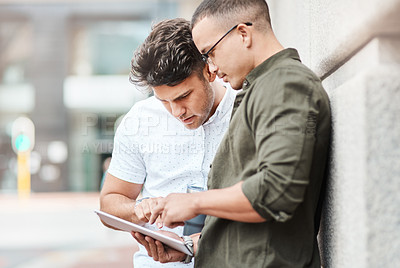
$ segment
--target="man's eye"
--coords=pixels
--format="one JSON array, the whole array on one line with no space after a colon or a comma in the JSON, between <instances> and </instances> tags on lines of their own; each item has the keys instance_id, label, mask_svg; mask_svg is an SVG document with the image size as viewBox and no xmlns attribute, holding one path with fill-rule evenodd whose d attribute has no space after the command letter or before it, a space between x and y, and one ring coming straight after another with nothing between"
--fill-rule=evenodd
<instances>
[{"instance_id":1,"label":"man's eye","mask_svg":"<svg viewBox=\"0 0 400 268\"><path fill-rule=\"evenodd\" d=\"M182 96L181 96L176 100L180 100L184 99L190 95L190 93L188 94L186 94Z\"/></svg>"}]
</instances>

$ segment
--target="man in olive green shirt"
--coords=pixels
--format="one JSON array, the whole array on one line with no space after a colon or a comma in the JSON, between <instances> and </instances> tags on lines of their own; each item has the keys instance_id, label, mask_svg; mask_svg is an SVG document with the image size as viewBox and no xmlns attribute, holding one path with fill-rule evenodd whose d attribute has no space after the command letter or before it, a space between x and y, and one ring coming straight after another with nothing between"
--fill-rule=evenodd
<instances>
[{"instance_id":1,"label":"man in olive green shirt","mask_svg":"<svg viewBox=\"0 0 400 268\"><path fill-rule=\"evenodd\" d=\"M245 180L241 186L243 193L250 202L254 210L266 220L261 223L244 223L239 220L233 221L217 217L208 217L199 245L196 257L196 267L321 267L316 237L319 225L318 203L326 165L330 130L330 115L328 99L317 77L301 63L297 53L294 49L288 49L277 53L254 69L247 75L242 91L237 96L237 101L242 101L234 113L227 134L221 143L210 172L208 185L209 189L224 189Z\"/></svg>"},{"instance_id":2,"label":"man in olive green shirt","mask_svg":"<svg viewBox=\"0 0 400 268\"><path fill-rule=\"evenodd\" d=\"M208 214L201 236L193 236L196 267L321 267L316 236L320 219L321 188L325 177L331 128L329 101L318 77L301 63L296 49L283 49L272 31L267 4L262 0L205 0L200 4L192 18L192 35L196 45L210 69L236 89L244 88L237 96L229 129L219 147L209 175L209 191L192 194L172 194L163 199L153 211L150 221L160 220L165 226L174 227L199 214ZM152 257L162 262L176 261L185 259L182 253L163 247L160 242L134 233L140 243L144 244Z\"/></svg>"}]
</instances>

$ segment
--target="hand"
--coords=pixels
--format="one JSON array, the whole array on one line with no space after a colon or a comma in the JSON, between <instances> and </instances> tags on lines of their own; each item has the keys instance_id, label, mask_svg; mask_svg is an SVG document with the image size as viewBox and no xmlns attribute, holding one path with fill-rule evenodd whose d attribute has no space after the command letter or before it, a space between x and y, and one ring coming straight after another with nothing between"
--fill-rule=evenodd
<instances>
[{"instance_id":1,"label":"hand","mask_svg":"<svg viewBox=\"0 0 400 268\"><path fill-rule=\"evenodd\" d=\"M151 210L159 203L157 202L163 198L160 197L158 198L153 198L143 199L139 204L135 205L134 210L134 212L138 220L142 222L149 222L151 215Z\"/></svg>"},{"instance_id":2,"label":"hand","mask_svg":"<svg viewBox=\"0 0 400 268\"><path fill-rule=\"evenodd\" d=\"M192 193L190 194L170 194L166 197L159 201L157 205L152 209L150 218L149 223L152 224L156 221L159 223L162 222L161 226L158 224L159 229L163 225L170 228L174 228L178 226L183 226L185 221L195 217L199 214L196 213L195 198L201 193Z\"/></svg>"},{"instance_id":3,"label":"hand","mask_svg":"<svg viewBox=\"0 0 400 268\"><path fill-rule=\"evenodd\" d=\"M147 250L149 256L153 258L154 260L162 263L183 261L186 257L186 254L166 246L159 241L155 240L148 236L145 236L137 232L132 232L132 236L136 239L138 243L142 244ZM182 240L179 236L174 233L166 231L158 231L161 233L175 239Z\"/></svg>"}]
</instances>

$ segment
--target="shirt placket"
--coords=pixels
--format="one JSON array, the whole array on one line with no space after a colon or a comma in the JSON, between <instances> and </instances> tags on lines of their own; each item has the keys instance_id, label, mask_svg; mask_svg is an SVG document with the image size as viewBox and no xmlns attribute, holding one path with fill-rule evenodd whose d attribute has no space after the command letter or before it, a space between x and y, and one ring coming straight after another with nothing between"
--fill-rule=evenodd
<instances>
[{"instance_id":1,"label":"shirt placket","mask_svg":"<svg viewBox=\"0 0 400 268\"><path fill-rule=\"evenodd\" d=\"M201 145L202 151L201 172L203 179L203 188L206 188L207 186L207 180L208 174L207 161L208 163L207 156L207 136L206 131L207 133L207 128L202 126L201 129L201 135L202 147Z\"/></svg>"}]
</instances>

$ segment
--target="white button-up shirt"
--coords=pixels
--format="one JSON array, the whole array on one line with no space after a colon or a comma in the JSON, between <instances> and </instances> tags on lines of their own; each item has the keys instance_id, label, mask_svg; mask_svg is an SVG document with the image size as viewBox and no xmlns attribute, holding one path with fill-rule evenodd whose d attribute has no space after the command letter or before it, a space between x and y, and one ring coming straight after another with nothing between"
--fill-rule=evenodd
<instances>
[{"instance_id":1,"label":"white button-up shirt","mask_svg":"<svg viewBox=\"0 0 400 268\"><path fill-rule=\"evenodd\" d=\"M128 182L139 184L143 184L142 197L163 197L171 193L185 193L189 184L206 188L208 173L219 144L228 128L236 92L229 87L213 115L201 126L195 130L189 130L166 110L160 101L153 97L137 102L123 119L117 130L114 140L114 148L110 165L108 171L111 175ZM135 264L142 268L154 263L142 246L135 256ZM162 267L190 267L191 264L172 263L167 266L163 265ZM182 236L182 226L171 230Z\"/></svg>"}]
</instances>

